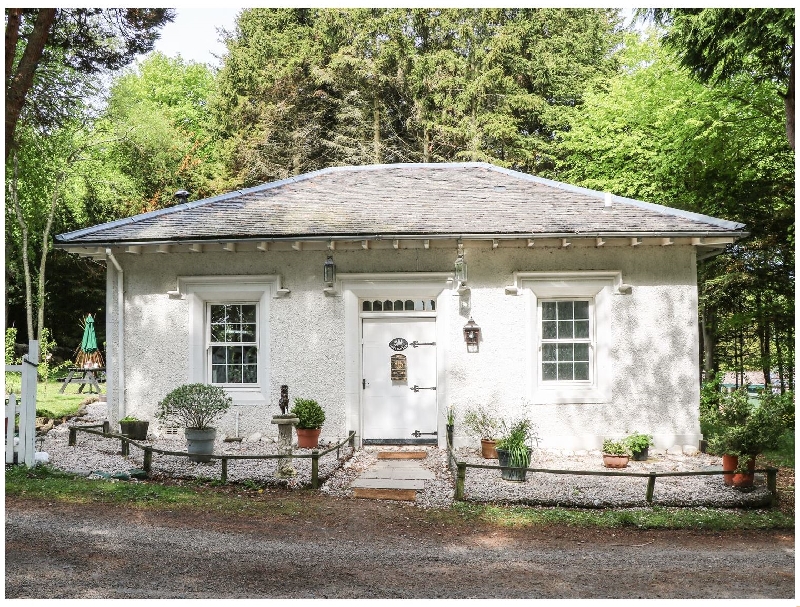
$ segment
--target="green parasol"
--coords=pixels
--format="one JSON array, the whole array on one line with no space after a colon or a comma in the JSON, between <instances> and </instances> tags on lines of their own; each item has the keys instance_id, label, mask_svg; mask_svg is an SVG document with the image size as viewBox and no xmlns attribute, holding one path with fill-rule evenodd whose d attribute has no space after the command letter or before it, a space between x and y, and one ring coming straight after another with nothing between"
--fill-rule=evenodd
<instances>
[{"instance_id":1,"label":"green parasol","mask_svg":"<svg viewBox=\"0 0 800 607\"><path fill-rule=\"evenodd\" d=\"M90 313L87 317L85 324L84 332L81 345L81 349L84 353L89 354L98 350L96 336L94 328L94 321Z\"/></svg>"}]
</instances>

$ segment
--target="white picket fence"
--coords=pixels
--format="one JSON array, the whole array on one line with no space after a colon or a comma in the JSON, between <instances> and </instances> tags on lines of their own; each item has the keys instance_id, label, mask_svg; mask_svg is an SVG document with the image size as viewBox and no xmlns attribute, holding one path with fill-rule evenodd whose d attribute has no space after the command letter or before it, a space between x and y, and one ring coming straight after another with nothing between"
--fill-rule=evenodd
<instances>
[{"instance_id":1,"label":"white picket fence","mask_svg":"<svg viewBox=\"0 0 800 607\"><path fill-rule=\"evenodd\" d=\"M29 353L23 356L22 365L5 365L6 372L14 372L21 373L22 377L20 395L12 394L6 395L6 453L5 460L7 464L14 463L14 452L17 451L17 463L23 463L30 468L34 465L35 447L35 428L37 380L37 369L39 357L39 342L32 339L29 343ZM15 414L19 414L18 429L18 443L15 450Z\"/></svg>"}]
</instances>

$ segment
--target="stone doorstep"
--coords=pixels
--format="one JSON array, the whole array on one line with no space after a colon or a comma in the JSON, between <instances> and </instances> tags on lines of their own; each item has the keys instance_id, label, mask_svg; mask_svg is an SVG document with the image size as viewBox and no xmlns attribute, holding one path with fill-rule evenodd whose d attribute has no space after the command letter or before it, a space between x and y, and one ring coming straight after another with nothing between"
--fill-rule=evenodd
<instances>
[{"instance_id":1,"label":"stone doorstep","mask_svg":"<svg viewBox=\"0 0 800 607\"><path fill-rule=\"evenodd\" d=\"M405 467L387 466L385 467L377 467L367 470L358 477L362 479L401 479L424 480L431 480L435 478L435 474L431 471L420 467Z\"/></svg>"},{"instance_id":2,"label":"stone doorstep","mask_svg":"<svg viewBox=\"0 0 800 607\"><path fill-rule=\"evenodd\" d=\"M401 460L412 459L425 459L427 455L427 451L382 451L378 453L378 459L397 459Z\"/></svg>"}]
</instances>

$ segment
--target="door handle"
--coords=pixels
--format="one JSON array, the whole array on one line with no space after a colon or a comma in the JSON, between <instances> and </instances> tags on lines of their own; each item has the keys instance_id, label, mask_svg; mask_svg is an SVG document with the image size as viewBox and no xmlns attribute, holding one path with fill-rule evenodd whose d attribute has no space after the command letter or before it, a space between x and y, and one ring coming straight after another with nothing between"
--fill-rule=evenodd
<instances>
[{"instance_id":1,"label":"door handle","mask_svg":"<svg viewBox=\"0 0 800 607\"><path fill-rule=\"evenodd\" d=\"M362 389L366 389L366 388L368 384L366 380L367 379L362 379Z\"/></svg>"},{"instance_id":2,"label":"door handle","mask_svg":"<svg viewBox=\"0 0 800 607\"><path fill-rule=\"evenodd\" d=\"M419 387L419 386L415 384L414 386L410 387L411 390L415 392L415 393L420 391L421 390L436 390L436 387Z\"/></svg>"}]
</instances>

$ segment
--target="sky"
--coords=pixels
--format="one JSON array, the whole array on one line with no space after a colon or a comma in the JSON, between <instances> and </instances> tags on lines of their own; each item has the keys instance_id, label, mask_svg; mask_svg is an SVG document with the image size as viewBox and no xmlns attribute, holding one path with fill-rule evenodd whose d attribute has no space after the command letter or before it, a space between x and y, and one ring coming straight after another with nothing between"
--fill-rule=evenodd
<instances>
[{"instance_id":1,"label":"sky","mask_svg":"<svg viewBox=\"0 0 800 607\"><path fill-rule=\"evenodd\" d=\"M224 44L218 41L220 37L217 31L217 27L232 30L234 26L236 17L242 7L218 8L184 8L178 7L174 21L162 28L160 39L156 42L155 49L170 57L174 57L180 54L183 59L217 66L221 63L214 55L221 56L226 50Z\"/></svg>"}]
</instances>

